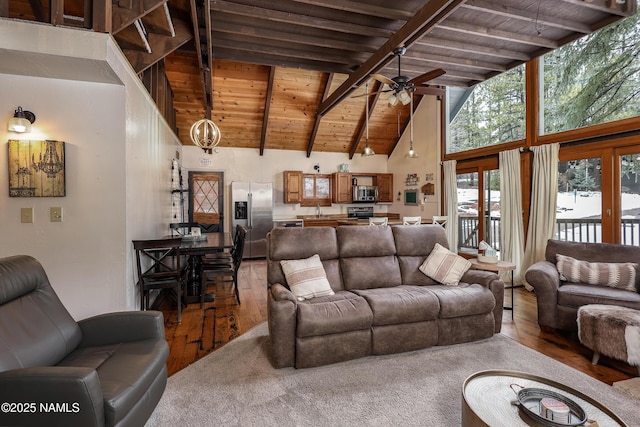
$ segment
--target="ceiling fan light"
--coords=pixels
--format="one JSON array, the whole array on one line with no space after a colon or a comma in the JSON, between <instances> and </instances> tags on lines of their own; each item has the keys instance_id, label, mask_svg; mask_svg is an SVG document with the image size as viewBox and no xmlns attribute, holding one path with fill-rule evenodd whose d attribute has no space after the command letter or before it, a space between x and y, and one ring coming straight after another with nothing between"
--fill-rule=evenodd
<instances>
[{"instance_id":1,"label":"ceiling fan light","mask_svg":"<svg viewBox=\"0 0 640 427\"><path fill-rule=\"evenodd\" d=\"M388 106L391 107L395 106L396 105L398 101L398 97L394 94L392 94L388 99Z\"/></svg>"},{"instance_id":2,"label":"ceiling fan light","mask_svg":"<svg viewBox=\"0 0 640 427\"><path fill-rule=\"evenodd\" d=\"M403 105L406 105L410 103L411 102L411 98L409 94L408 94L406 90L402 90L398 95L399 98Z\"/></svg>"}]
</instances>

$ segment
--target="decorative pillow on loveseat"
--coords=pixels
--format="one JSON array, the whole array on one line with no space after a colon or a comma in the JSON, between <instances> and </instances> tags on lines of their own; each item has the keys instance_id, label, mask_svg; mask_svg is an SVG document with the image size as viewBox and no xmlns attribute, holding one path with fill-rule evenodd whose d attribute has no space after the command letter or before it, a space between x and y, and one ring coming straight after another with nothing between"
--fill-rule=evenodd
<instances>
[{"instance_id":1,"label":"decorative pillow on loveseat","mask_svg":"<svg viewBox=\"0 0 640 427\"><path fill-rule=\"evenodd\" d=\"M561 280L566 282L583 283L595 285L607 286L632 291L637 291L636 287L637 263L598 263L575 259L571 257L556 253L557 269Z\"/></svg>"},{"instance_id":2,"label":"decorative pillow on loveseat","mask_svg":"<svg viewBox=\"0 0 640 427\"><path fill-rule=\"evenodd\" d=\"M316 254L308 258L297 260L281 260L280 262L288 285L291 291L298 300L302 301L316 297L334 295L334 291L331 288L321 261L319 255Z\"/></svg>"},{"instance_id":3,"label":"decorative pillow on loveseat","mask_svg":"<svg viewBox=\"0 0 640 427\"><path fill-rule=\"evenodd\" d=\"M437 243L432 251L419 268L420 271L432 279L445 285L456 286L466 271L471 267L471 263L464 258L459 256Z\"/></svg>"}]
</instances>

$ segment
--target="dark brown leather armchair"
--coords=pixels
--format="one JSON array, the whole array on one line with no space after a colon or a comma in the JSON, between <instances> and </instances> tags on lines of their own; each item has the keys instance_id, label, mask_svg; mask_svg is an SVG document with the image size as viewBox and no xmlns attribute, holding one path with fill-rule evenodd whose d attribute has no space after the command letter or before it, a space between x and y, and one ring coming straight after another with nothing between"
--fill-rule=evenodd
<instances>
[{"instance_id":1,"label":"dark brown leather armchair","mask_svg":"<svg viewBox=\"0 0 640 427\"><path fill-rule=\"evenodd\" d=\"M165 390L167 375L166 362L169 350L164 334L163 315L159 312L123 312L100 315L77 322L72 318L55 293L40 263L32 257L21 255L0 259L0 402L4 405L0 414L0 425L45 426L143 426Z\"/></svg>"}]
</instances>

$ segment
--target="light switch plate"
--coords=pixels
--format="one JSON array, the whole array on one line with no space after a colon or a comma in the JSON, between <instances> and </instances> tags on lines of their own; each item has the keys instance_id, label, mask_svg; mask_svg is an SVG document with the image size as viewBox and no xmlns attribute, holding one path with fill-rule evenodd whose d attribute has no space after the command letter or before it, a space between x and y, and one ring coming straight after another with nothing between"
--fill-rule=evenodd
<instances>
[{"instance_id":1,"label":"light switch plate","mask_svg":"<svg viewBox=\"0 0 640 427\"><path fill-rule=\"evenodd\" d=\"M50 222L62 222L62 207L51 207L50 210Z\"/></svg>"},{"instance_id":2,"label":"light switch plate","mask_svg":"<svg viewBox=\"0 0 640 427\"><path fill-rule=\"evenodd\" d=\"M33 208L31 207L29 208L21 208L21 223L33 223Z\"/></svg>"}]
</instances>

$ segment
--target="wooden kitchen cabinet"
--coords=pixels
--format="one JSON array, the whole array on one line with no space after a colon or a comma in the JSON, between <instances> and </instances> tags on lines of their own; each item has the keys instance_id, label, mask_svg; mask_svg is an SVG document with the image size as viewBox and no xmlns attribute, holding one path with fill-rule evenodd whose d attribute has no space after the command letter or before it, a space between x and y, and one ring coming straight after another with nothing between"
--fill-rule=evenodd
<instances>
[{"instance_id":1,"label":"wooden kitchen cabinet","mask_svg":"<svg viewBox=\"0 0 640 427\"><path fill-rule=\"evenodd\" d=\"M393 201L393 174L377 174L375 178L375 183L378 187L379 195L378 201L392 203Z\"/></svg>"},{"instance_id":2,"label":"wooden kitchen cabinet","mask_svg":"<svg viewBox=\"0 0 640 427\"><path fill-rule=\"evenodd\" d=\"M332 201L335 203L352 203L353 199L352 184L352 173L332 173Z\"/></svg>"},{"instance_id":3,"label":"wooden kitchen cabinet","mask_svg":"<svg viewBox=\"0 0 640 427\"><path fill-rule=\"evenodd\" d=\"M302 195L301 206L331 206L331 176L324 174L302 174Z\"/></svg>"},{"instance_id":4,"label":"wooden kitchen cabinet","mask_svg":"<svg viewBox=\"0 0 640 427\"><path fill-rule=\"evenodd\" d=\"M293 204L302 202L302 178L303 174L302 171L283 171L284 179L284 203L291 203Z\"/></svg>"}]
</instances>

